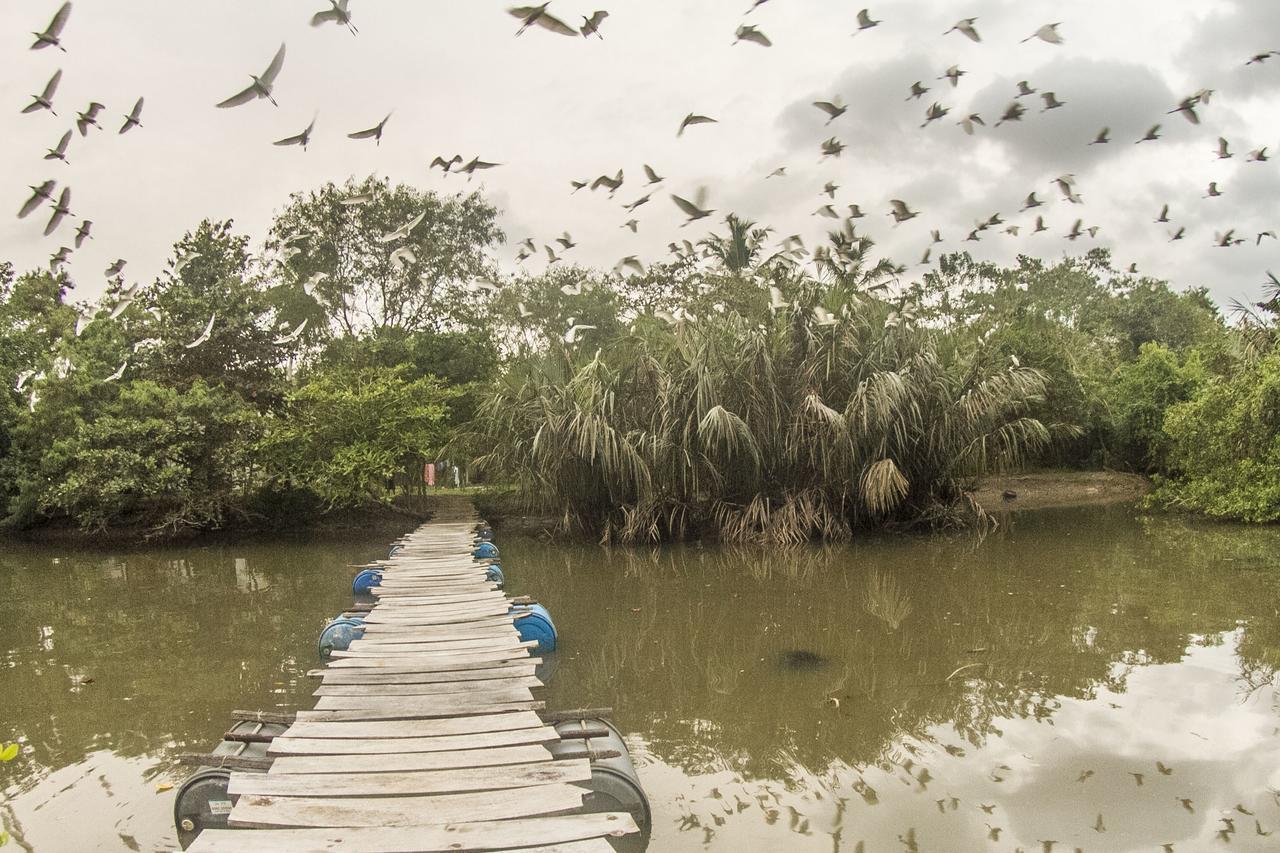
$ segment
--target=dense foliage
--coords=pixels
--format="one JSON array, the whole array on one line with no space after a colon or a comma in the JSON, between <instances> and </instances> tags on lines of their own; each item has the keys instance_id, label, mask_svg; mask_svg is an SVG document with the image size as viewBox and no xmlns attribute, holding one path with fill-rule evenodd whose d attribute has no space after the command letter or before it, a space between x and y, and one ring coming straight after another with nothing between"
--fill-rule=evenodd
<instances>
[{"instance_id":1,"label":"dense foliage","mask_svg":"<svg viewBox=\"0 0 1280 853\"><path fill-rule=\"evenodd\" d=\"M503 278L496 273L497 211L477 194L446 197L372 178L295 194L284 205L258 253L231 222L201 222L177 242L164 272L149 284L112 279L103 301L78 303L67 275L0 267L0 405L0 502L10 527L64 521L88 530L130 525L156 532L309 519L329 511L388 503L420 481L423 463L444 457L480 463L471 472L514 485L523 504L606 540L635 541L711 533L733 539L775 541L844 536L861 526L953 523L973 516L964 491L980 475L1009 465L1107 467L1157 475L1159 505L1249 521L1280 519L1276 416L1280 382L1275 323L1280 294L1272 292L1235 323L1226 323L1202 288L1178 292L1164 282L1115 269L1102 249L1051 264L1025 256L1009 269L953 253L919 278L872 254L873 244L847 221L811 252L794 236L775 242L769 230L732 216L701 243L672 244L672 258L646 267L630 258L610 272L561 263Z\"/></svg>"}]
</instances>

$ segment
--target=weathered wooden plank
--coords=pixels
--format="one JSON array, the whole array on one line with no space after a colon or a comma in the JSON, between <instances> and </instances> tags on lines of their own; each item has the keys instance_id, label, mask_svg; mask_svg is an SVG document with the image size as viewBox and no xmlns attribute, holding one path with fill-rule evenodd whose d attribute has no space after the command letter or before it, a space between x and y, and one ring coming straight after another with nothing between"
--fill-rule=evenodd
<instances>
[{"instance_id":1,"label":"weathered wooden plank","mask_svg":"<svg viewBox=\"0 0 1280 853\"><path fill-rule=\"evenodd\" d=\"M422 661L405 662L381 667L345 667L320 669L309 671L308 675L327 679L346 675L354 677L363 674L379 673L396 676L459 672L489 669L504 669L508 667L542 663L541 658L521 658L516 660L500 660L465 662L442 661L429 663ZM362 683L355 680L350 680L345 683Z\"/></svg>"},{"instance_id":2,"label":"weathered wooden plank","mask_svg":"<svg viewBox=\"0 0 1280 853\"><path fill-rule=\"evenodd\" d=\"M452 650L438 653L418 652L372 652L368 654L361 652L334 652L328 665L331 669L423 666L428 669L442 665L453 665L457 668L470 668L470 664L489 661L515 661L528 658L529 648L521 644L509 650Z\"/></svg>"},{"instance_id":3,"label":"weathered wooden plank","mask_svg":"<svg viewBox=\"0 0 1280 853\"><path fill-rule=\"evenodd\" d=\"M417 639L410 635L402 635L398 637L366 637L351 642L348 651L365 651L383 649L390 651L446 651L514 648L526 641L520 641L518 633L512 631L509 636L503 636L457 639L431 638Z\"/></svg>"},{"instance_id":4,"label":"weathered wooden plank","mask_svg":"<svg viewBox=\"0 0 1280 853\"><path fill-rule=\"evenodd\" d=\"M499 615L480 618L463 623L432 625L414 625L411 620L393 620L365 622L366 633L392 632L402 632L411 630L424 636L443 635L455 636L473 632L483 632L498 629L515 628L515 614L499 614ZM372 613L362 614L363 618L377 615L377 609Z\"/></svg>"},{"instance_id":5,"label":"weathered wooden plank","mask_svg":"<svg viewBox=\"0 0 1280 853\"><path fill-rule=\"evenodd\" d=\"M514 622L506 621L497 624L473 626L468 625L431 627L432 626L404 626L382 623L377 623L365 626L364 638L380 638L395 639L399 637L410 636L426 641L434 640L478 639L499 637L518 636Z\"/></svg>"},{"instance_id":6,"label":"weathered wooden plank","mask_svg":"<svg viewBox=\"0 0 1280 853\"><path fill-rule=\"evenodd\" d=\"M270 774L293 774L326 773L340 774L432 770L473 767L487 767L549 761L553 759L552 753L543 744L531 744L481 749L471 749L437 752L380 754L373 761L351 761L328 755L316 756L310 755L284 756L274 759L257 759L268 765Z\"/></svg>"},{"instance_id":7,"label":"weathered wooden plank","mask_svg":"<svg viewBox=\"0 0 1280 853\"><path fill-rule=\"evenodd\" d=\"M460 713L473 714L498 713L518 711L537 711L545 708L545 700L523 700L498 703L462 703L454 707L438 707L435 711L421 710L406 711L395 708L384 709L366 708L347 710L321 710L299 711L298 716L299 721L334 721L411 720L432 717L445 717Z\"/></svg>"},{"instance_id":8,"label":"weathered wooden plank","mask_svg":"<svg viewBox=\"0 0 1280 853\"><path fill-rule=\"evenodd\" d=\"M453 657L459 654L478 654L482 652L504 652L535 648L538 640L519 640L518 635L514 638L502 638L494 640L472 641L457 641L467 643L461 646L452 644L447 641L418 643L410 641L398 642L393 641L359 640L352 641L348 649L331 652L331 658L341 659L367 657L389 657L395 655L412 655L418 657L429 657L434 656Z\"/></svg>"},{"instance_id":9,"label":"weathered wooden plank","mask_svg":"<svg viewBox=\"0 0 1280 853\"><path fill-rule=\"evenodd\" d=\"M438 716L437 709L474 704L492 704L502 702L529 701L533 698L529 687L499 687L458 693L422 695L377 695L367 691L356 695L333 695L320 697L315 706L315 710L336 710L366 708L398 709L403 710L422 708L424 715Z\"/></svg>"},{"instance_id":10,"label":"weathered wooden plank","mask_svg":"<svg viewBox=\"0 0 1280 853\"><path fill-rule=\"evenodd\" d=\"M372 738L392 738L421 737L503 731L542 726L541 721L537 714L530 712L488 714L440 719L388 722L296 722L283 734L291 737Z\"/></svg>"},{"instance_id":11,"label":"weathered wooden plank","mask_svg":"<svg viewBox=\"0 0 1280 853\"><path fill-rule=\"evenodd\" d=\"M522 660L516 663L493 663L478 665L472 668L403 672L392 670L332 670L328 669L316 670L324 685L399 684L437 684L535 675L536 668L531 662Z\"/></svg>"},{"instance_id":12,"label":"weathered wooden plank","mask_svg":"<svg viewBox=\"0 0 1280 853\"><path fill-rule=\"evenodd\" d=\"M478 768L461 768L415 771L361 773L348 775L320 774L278 775L232 771L227 792L232 795L253 795L287 797L326 797L403 796L501 790L587 781L591 778L590 762L584 759Z\"/></svg>"},{"instance_id":13,"label":"weathered wooden plank","mask_svg":"<svg viewBox=\"0 0 1280 853\"><path fill-rule=\"evenodd\" d=\"M487 749L495 747L547 743L560 740L556 730L550 725L509 731L440 736L381 738L322 738L281 736L272 741L268 747L268 752L273 755L380 755L396 753L424 753Z\"/></svg>"},{"instance_id":14,"label":"weathered wooden plank","mask_svg":"<svg viewBox=\"0 0 1280 853\"><path fill-rule=\"evenodd\" d=\"M274 763L274 759L264 758L248 758L237 755L221 754L181 753L176 759L177 763L182 765L247 770L268 770Z\"/></svg>"},{"instance_id":15,"label":"weathered wooden plank","mask_svg":"<svg viewBox=\"0 0 1280 853\"><path fill-rule=\"evenodd\" d=\"M468 853L522 849L515 845L556 850L558 845L610 836L626 835L639 831L634 820L628 813L579 814L426 826L413 825L355 826L348 824L333 828L267 829L254 836L254 849L260 853L328 853L357 850L363 853ZM242 853L246 838L235 829L204 831L189 849L193 853ZM303 800L289 800L290 811L297 814L306 811ZM408 811L416 807L411 801L383 810L392 813L396 807ZM312 811L324 811L323 800Z\"/></svg>"},{"instance_id":16,"label":"weathered wooden plank","mask_svg":"<svg viewBox=\"0 0 1280 853\"><path fill-rule=\"evenodd\" d=\"M323 683L312 695L324 697L373 695L377 696L426 696L473 693L511 687L539 688L544 686L541 680L533 676L512 676L514 677L430 683L336 684Z\"/></svg>"},{"instance_id":17,"label":"weathered wooden plank","mask_svg":"<svg viewBox=\"0 0 1280 853\"><path fill-rule=\"evenodd\" d=\"M230 826L263 828L276 827L413 827L414 833L406 850L486 849L482 846L467 848L466 835L452 830L463 821L500 821L580 808L583 789L568 785L546 785L513 790L499 796L483 792L373 798L312 797L275 797L267 795L242 795L229 816ZM259 852L273 851L271 833L248 837L238 834L238 847L222 848L244 853L246 842ZM517 836L507 840L477 839L474 843L491 847L521 843L526 840ZM362 842L353 842L351 834L344 832L346 846L332 849L369 851L373 848ZM528 842L571 840L558 838L531 838ZM601 834L598 828L593 828L591 835Z\"/></svg>"}]
</instances>

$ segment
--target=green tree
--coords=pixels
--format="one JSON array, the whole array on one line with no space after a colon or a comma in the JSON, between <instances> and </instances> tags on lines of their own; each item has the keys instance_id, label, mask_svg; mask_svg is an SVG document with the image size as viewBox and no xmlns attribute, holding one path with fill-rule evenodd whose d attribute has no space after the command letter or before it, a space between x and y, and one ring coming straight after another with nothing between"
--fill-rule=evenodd
<instances>
[{"instance_id":1,"label":"green tree","mask_svg":"<svg viewBox=\"0 0 1280 853\"><path fill-rule=\"evenodd\" d=\"M279 492L309 491L319 497L326 509L353 508L391 500L390 479L402 473L419 471L445 442L449 400L455 394L432 376L407 381L405 366L388 369L332 370L315 372L287 396L283 410L277 413L257 447L274 487Z\"/></svg>"},{"instance_id":2,"label":"green tree","mask_svg":"<svg viewBox=\"0 0 1280 853\"><path fill-rule=\"evenodd\" d=\"M1153 343L1143 343L1136 361L1123 363L1115 369L1105 391L1109 402L1110 438L1108 444L1108 461L1114 465L1151 474L1164 469L1169 442L1164 426L1166 412L1172 405L1190 400L1207 377L1195 352L1182 359L1168 347Z\"/></svg>"},{"instance_id":3,"label":"green tree","mask_svg":"<svg viewBox=\"0 0 1280 853\"><path fill-rule=\"evenodd\" d=\"M497 211L477 193L449 198L371 177L359 183L350 178L342 187L331 183L308 193L295 193L273 224L268 247L274 258L274 271L281 283L294 289L294 300L305 285L322 308L332 331L350 336L369 329L397 328L412 331L450 328L460 324L476 328L483 325L483 301L465 288L474 279L493 275L486 251L504 238L495 223ZM384 236L422 216L406 237L386 241ZM400 259L392 258L398 250L408 250Z\"/></svg>"}]
</instances>

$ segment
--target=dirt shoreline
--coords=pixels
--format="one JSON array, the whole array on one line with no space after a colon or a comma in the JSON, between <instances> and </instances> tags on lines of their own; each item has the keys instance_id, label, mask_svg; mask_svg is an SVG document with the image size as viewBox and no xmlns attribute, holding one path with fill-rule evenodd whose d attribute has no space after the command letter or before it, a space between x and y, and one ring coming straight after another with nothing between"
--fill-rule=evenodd
<instances>
[{"instance_id":1,"label":"dirt shoreline","mask_svg":"<svg viewBox=\"0 0 1280 853\"><path fill-rule=\"evenodd\" d=\"M985 478L970 494L985 511L992 512L1015 510L1028 510L1125 502L1135 502L1151 490L1151 482L1140 475L1108 471L1051 471L1014 473Z\"/></svg>"}]
</instances>

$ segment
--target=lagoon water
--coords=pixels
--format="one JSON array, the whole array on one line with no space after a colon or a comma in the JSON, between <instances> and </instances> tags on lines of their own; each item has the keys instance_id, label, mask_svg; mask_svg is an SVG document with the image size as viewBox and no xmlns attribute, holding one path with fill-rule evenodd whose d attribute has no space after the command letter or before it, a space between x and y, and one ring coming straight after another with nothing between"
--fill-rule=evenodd
<instances>
[{"instance_id":1,"label":"lagoon water","mask_svg":"<svg viewBox=\"0 0 1280 853\"><path fill-rule=\"evenodd\" d=\"M1280 842L1280 529L1250 529L1144 516L1123 506L1040 511L1006 519L989 537L865 537L850 545L768 550L689 545L654 549L607 549L498 535L511 594L531 594L550 607L561 635L546 693L549 708L611 705L628 740L655 812L652 851L1132 851L1277 850ZM226 730L231 710L309 707L316 634L349 600L350 564L385 552L385 541L288 542L96 552L6 544L0 554L0 739L23 743L22 756L0 768L0 818L18 848L39 851L173 850L172 791L185 774L172 760L178 753L208 751Z\"/></svg>"}]
</instances>

